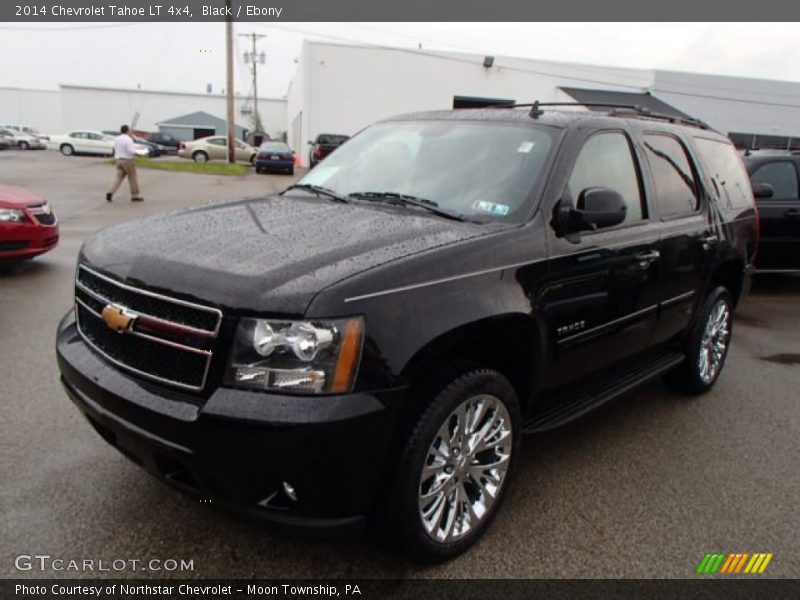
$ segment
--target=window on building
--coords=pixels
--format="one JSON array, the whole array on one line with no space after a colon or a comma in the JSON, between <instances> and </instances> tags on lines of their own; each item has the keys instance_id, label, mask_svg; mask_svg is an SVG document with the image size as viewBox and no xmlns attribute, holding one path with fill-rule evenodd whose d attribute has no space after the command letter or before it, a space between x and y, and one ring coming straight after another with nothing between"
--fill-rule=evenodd
<instances>
[{"instance_id":1,"label":"window on building","mask_svg":"<svg viewBox=\"0 0 800 600\"><path fill-rule=\"evenodd\" d=\"M673 136L649 134L644 136L644 142L647 157L653 175L659 216L670 217L691 214L697 210L699 197L697 185L688 155L682 144Z\"/></svg>"},{"instance_id":2,"label":"window on building","mask_svg":"<svg viewBox=\"0 0 800 600\"><path fill-rule=\"evenodd\" d=\"M591 187L603 187L611 189L622 195L627 207L625 222L634 222L645 218L646 212L643 207L643 202L637 165L627 136L620 132L605 132L591 136L584 144L576 160L568 185L568 190L575 203L582 191Z\"/></svg>"}]
</instances>

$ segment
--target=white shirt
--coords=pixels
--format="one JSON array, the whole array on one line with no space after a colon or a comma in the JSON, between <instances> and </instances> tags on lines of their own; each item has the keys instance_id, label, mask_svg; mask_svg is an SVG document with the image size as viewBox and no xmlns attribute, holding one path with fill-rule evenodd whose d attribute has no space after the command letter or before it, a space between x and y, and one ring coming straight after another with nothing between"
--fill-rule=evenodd
<instances>
[{"instance_id":1,"label":"white shirt","mask_svg":"<svg viewBox=\"0 0 800 600\"><path fill-rule=\"evenodd\" d=\"M117 159L132 159L135 154L135 144L132 138L127 134L121 134L114 139L114 157Z\"/></svg>"}]
</instances>

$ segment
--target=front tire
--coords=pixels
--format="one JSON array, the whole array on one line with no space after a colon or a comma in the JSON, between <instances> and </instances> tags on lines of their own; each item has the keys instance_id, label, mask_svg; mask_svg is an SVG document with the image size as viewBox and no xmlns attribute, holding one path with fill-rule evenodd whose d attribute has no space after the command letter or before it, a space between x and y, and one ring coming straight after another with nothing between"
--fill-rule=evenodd
<instances>
[{"instance_id":1,"label":"front tire","mask_svg":"<svg viewBox=\"0 0 800 600\"><path fill-rule=\"evenodd\" d=\"M680 392L696 395L709 391L718 379L724 365L731 339L733 304L732 297L726 288L720 286L713 289L703 301L685 343L686 360L675 370L669 373L665 379L669 387Z\"/></svg>"},{"instance_id":2,"label":"front tire","mask_svg":"<svg viewBox=\"0 0 800 600\"><path fill-rule=\"evenodd\" d=\"M28 150L30 147L27 141L21 141L19 145L20 150Z\"/></svg>"},{"instance_id":3,"label":"front tire","mask_svg":"<svg viewBox=\"0 0 800 600\"><path fill-rule=\"evenodd\" d=\"M477 541L493 520L507 491L509 480L520 446L520 408L514 389L506 378L497 372L489 369L474 369L466 372L454 379L438 393L414 426L398 466L389 514L395 535L410 558L420 562L440 562L459 555Z\"/></svg>"}]
</instances>

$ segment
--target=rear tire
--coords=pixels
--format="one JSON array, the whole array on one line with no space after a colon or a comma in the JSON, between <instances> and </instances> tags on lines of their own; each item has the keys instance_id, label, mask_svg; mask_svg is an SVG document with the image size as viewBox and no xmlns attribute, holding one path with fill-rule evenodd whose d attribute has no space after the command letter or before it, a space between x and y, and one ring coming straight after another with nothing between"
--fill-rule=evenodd
<instances>
[{"instance_id":1,"label":"rear tire","mask_svg":"<svg viewBox=\"0 0 800 600\"><path fill-rule=\"evenodd\" d=\"M207 153L203 151L195 151L192 155L192 159L197 163L205 163L210 159Z\"/></svg>"},{"instance_id":2,"label":"rear tire","mask_svg":"<svg viewBox=\"0 0 800 600\"><path fill-rule=\"evenodd\" d=\"M293 167L288 170L288 174L293 176L295 172L294 169L294 167Z\"/></svg>"},{"instance_id":3,"label":"rear tire","mask_svg":"<svg viewBox=\"0 0 800 600\"><path fill-rule=\"evenodd\" d=\"M75 152L73 146L69 144L62 144L60 147L60 150L63 156L73 156Z\"/></svg>"},{"instance_id":4,"label":"rear tire","mask_svg":"<svg viewBox=\"0 0 800 600\"><path fill-rule=\"evenodd\" d=\"M388 503L385 526L412 560L427 563L441 562L461 554L479 539L494 519L507 492L521 440L519 403L512 385L502 374L489 369L464 370L438 392L414 426L399 462Z\"/></svg>"},{"instance_id":5,"label":"rear tire","mask_svg":"<svg viewBox=\"0 0 800 600\"><path fill-rule=\"evenodd\" d=\"M724 365L731 340L733 304L732 297L726 288L720 286L713 289L703 301L685 343L686 360L676 369L666 375L665 380L668 386L673 390L694 395L698 395L709 391L718 379Z\"/></svg>"}]
</instances>

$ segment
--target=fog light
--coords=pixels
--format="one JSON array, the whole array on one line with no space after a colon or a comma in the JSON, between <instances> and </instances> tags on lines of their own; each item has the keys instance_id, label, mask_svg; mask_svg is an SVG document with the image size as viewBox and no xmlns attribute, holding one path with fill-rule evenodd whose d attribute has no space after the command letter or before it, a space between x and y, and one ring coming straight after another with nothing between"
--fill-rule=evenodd
<instances>
[{"instance_id":1,"label":"fog light","mask_svg":"<svg viewBox=\"0 0 800 600\"><path fill-rule=\"evenodd\" d=\"M266 388L301 390L307 390L319 393L325 387L325 372L307 369L274 369L257 366L241 366L236 368L234 379L236 383L259 384Z\"/></svg>"},{"instance_id":2,"label":"fog light","mask_svg":"<svg viewBox=\"0 0 800 600\"><path fill-rule=\"evenodd\" d=\"M288 498L294 502L298 501L297 500L297 495L295 490L293 486L285 480L282 484L283 490L285 494Z\"/></svg>"}]
</instances>

